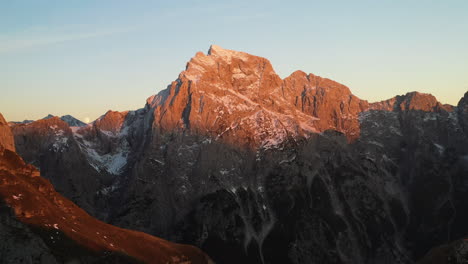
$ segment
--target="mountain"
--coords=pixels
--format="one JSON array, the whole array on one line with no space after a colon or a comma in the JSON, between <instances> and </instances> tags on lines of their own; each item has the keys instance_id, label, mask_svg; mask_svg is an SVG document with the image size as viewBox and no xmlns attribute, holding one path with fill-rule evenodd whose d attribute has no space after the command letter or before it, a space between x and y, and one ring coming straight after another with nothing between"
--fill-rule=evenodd
<instances>
[{"instance_id":1,"label":"mountain","mask_svg":"<svg viewBox=\"0 0 468 264\"><path fill-rule=\"evenodd\" d=\"M433 95L413 92L381 102L370 103L353 95L348 87L328 79L298 71L283 79L278 76L267 59L213 45L206 55L200 52L187 63L187 67L166 89L147 99L145 107L135 111L118 112L110 111L88 126L73 128L58 118L12 125L17 152L27 161L39 167L42 175L49 180L59 192L99 219L118 226L138 230L174 241L197 245L218 263L413 263L422 258L434 247L468 236L467 192L468 158L468 92L457 106L442 105Z\"/></svg>"},{"instance_id":2,"label":"mountain","mask_svg":"<svg viewBox=\"0 0 468 264\"><path fill-rule=\"evenodd\" d=\"M40 176L39 171L33 166L27 164L11 149L2 147L13 140L11 132L9 136L3 136L0 140L0 190L1 212L0 233L3 239L0 243L0 254L4 263L18 263L26 261L33 263L67 263L71 262L102 263L210 263L208 257L195 247L171 243L161 239L139 232L118 228L94 219L81 209L67 199L57 193L49 182ZM9 129L0 114L0 126L2 130Z\"/></svg>"},{"instance_id":3,"label":"mountain","mask_svg":"<svg viewBox=\"0 0 468 264\"><path fill-rule=\"evenodd\" d=\"M79 127L86 126L86 123L83 122L77 119L70 115L65 115L59 118L70 125L68 126L75 127Z\"/></svg>"},{"instance_id":4,"label":"mountain","mask_svg":"<svg viewBox=\"0 0 468 264\"><path fill-rule=\"evenodd\" d=\"M86 126L86 123L83 122L77 119L70 115L65 115L59 118L70 125L68 126L75 127L79 127ZM21 124L28 124L34 122L34 120L23 120L25 121L18 122L12 121L14 122L8 122L12 125ZM56 117L53 115L49 114L45 117L41 119L44 120L50 119Z\"/></svg>"},{"instance_id":5,"label":"mountain","mask_svg":"<svg viewBox=\"0 0 468 264\"><path fill-rule=\"evenodd\" d=\"M18 124L25 124L30 123L35 121L33 120L24 120L22 121L13 121L7 122L11 125Z\"/></svg>"},{"instance_id":6,"label":"mountain","mask_svg":"<svg viewBox=\"0 0 468 264\"><path fill-rule=\"evenodd\" d=\"M60 119L67 123L69 126L74 127L79 127L87 125L83 122L77 119L70 115L63 115L65 116L60 117ZM49 114L45 117L41 119L44 120L50 119L56 117L53 115ZM29 121L28 123L30 123Z\"/></svg>"}]
</instances>

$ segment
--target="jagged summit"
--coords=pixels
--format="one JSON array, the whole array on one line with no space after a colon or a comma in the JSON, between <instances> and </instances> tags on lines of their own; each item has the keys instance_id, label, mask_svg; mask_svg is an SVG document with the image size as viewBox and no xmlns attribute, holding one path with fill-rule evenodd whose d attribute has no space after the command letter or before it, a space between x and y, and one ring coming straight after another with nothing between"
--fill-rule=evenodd
<instances>
[{"instance_id":1,"label":"jagged summit","mask_svg":"<svg viewBox=\"0 0 468 264\"><path fill-rule=\"evenodd\" d=\"M216 45L212 45L206 55L199 51L187 64L186 70L178 77L182 79L185 78L194 82L203 81L215 81L224 78L230 77L238 79L243 77L246 75L255 75L264 74L266 78L269 74L274 75L276 79L281 79L276 74L273 69L270 62L266 59L242 52L224 49ZM213 73L207 75L206 73Z\"/></svg>"},{"instance_id":2,"label":"jagged summit","mask_svg":"<svg viewBox=\"0 0 468 264\"><path fill-rule=\"evenodd\" d=\"M216 57L220 57L226 59L231 59L235 57L236 58L247 60L250 56L254 56L245 52L238 51L226 49L214 44L212 45L211 45L208 51L207 55Z\"/></svg>"},{"instance_id":3,"label":"jagged summit","mask_svg":"<svg viewBox=\"0 0 468 264\"><path fill-rule=\"evenodd\" d=\"M331 129L344 133L351 140L358 138L360 131L358 116L362 111L373 110L398 111L402 110L451 111L451 107L441 104L431 95L413 92L387 100L371 104L353 95L348 87L335 81L298 70L282 80L276 73L268 59L242 52L226 49L213 44L206 55L199 51L187 64L186 70L181 73L178 79L157 95L146 100L150 107L154 109L154 126L163 130L184 129L218 138L237 138L242 135L241 141L247 141L256 146L276 144L288 137L306 136L312 133L318 133Z\"/></svg>"},{"instance_id":4,"label":"jagged summit","mask_svg":"<svg viewBox=\"0 0 468 264\"><path fill-rule=\"evenodd\" d=\"M215 44L212 44L209 49L208 51L208 55L212 55L214 53L218 53L219 51L223 52L227 51L226 50L219 46Z\"/></svg>"},{"instance_id":5,"label":"jagged summit","mask_svg":"<svg viewBox=\"0 0 468 264\"><path fill-rule=\"evenodd\" d=\"M344 132L352 138L358 137L358 123L355 117L357 113L367 108L367 103L351 94L348 87L328 79L298 71L283 80L275 72L269 60L243 52L224 49L216 45L212 45L207 55L199 52L189 61L186 68L172 84L153 98L148 99L154 109L156 126L162 130L188 129L218 138L222 137L227 139L242 136L242 140L257 146L275 144L290 136L306 135L332 129Z\"/></svg>"}]
</instances>

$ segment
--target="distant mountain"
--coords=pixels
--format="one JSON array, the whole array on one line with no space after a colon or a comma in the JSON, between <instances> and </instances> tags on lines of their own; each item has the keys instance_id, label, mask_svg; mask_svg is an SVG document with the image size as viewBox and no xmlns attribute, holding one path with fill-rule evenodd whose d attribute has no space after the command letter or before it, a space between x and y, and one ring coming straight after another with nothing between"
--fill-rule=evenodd
<instances>
[{"instance_id":1,"label":"distant mountain","mask_svg":"<svg viewBox=\"0 0 468 264\"><path fill-rule=\"evenodd\" d=\"M0 232L2 239L0 243L0 254L4 263L21 263L27 261L34 263L67 263L71 262L92 263L211 263L208 257L198 249L194 247L172 243L143 233L120 228L109 225L94 219L74 204L56 192L50 183L39 175L39 171L35 167L28 165L15 153L13 149L3 147L10 145L13 140L13 136L2 133L0 139L0 198L2 205L0 227ZM9 129L0 114L0 132Z\"/></svg>"},{"instance_id":2,"label":"distant mountain","mask_svg":"<svg viewBox=\"0 0 468 264\"><path fill-rule=\"evenodd\" d=\"M77 119L70 115L65 115L59 118L69 124L69 126L74 127L79 127L86 126L86 123L83 122ZM8 122L12 125L19 124L28 124L34 122L34 120L26 120L22 121L16 121ZM41 119L44 120L50 119L56 117L53 115L49 114L45 117Z\"/></svg>"},{"instance_id":3,"label":"distant mountain","mask_svg":"<svg viewBox=\"0 0 468 264\"><path fill-rule=\"evenodd\" d=\"M21 121L13 121L7 122L12 125L17 124L25 124L30 123L35 121L33 120L25 120Z\"/></svg>"},{"instance_id":4,"label":"distant mountain","mask_svg":"<svg viewBox=\"0 0 468 264\"><path fill-rule=\"evenodd\" d=\"M68 126L75 127L79 127L84 126L87 124L77 119L70 115L65 115L59 118L70 125ZM44 120L50 119L55 117L55 116L50 114L45 117L41 119Z\"/></svg>"},{"instance_id":5,"label":"distant mountain","mask_svg":"<svg viewBox=\"0 0 468 264\"><path fill-rule=\"evenodd\" d=\"M70 115L65 115L59 118L69 124L69 126L74 127L79 127L86 126L86 123L83 122L77 119Z\"/></svg>"},{"instance_id":6,"label":"distant mountain","mask_svg":"<svg viewBox=\"0 0 468 264\"><path fill-rule=\"evenodd\" d=\"M43 176L49 179L56 188L94 216L109 223L142 231L174 241L196 244L218 263L413 263L427 254L431 248L468 235L467 191L468 159L468 92L456 106L443 105L431 94L412 92L380 102L370 103L353 95L348 87L328 79L298 71L283 79L278 76L267 59L213 45L206 55L200 52L188 62L185 70L164 90L148 99L144 108L134 111L118 112L110 111L88 126L73 128L58 118L36 121L28 125L18 124L12 126L17 151L27 161L39 167Z\"/></svg>"},{"instance_id":7,"label":"distant mountain","mask_svg":"<svg viewBox=\"0 0 468 264\"><path fill-rule=\"evenodd\" d=\"M56 117L55 116L51 114L48 114L46 117L42 118L44 120L52 118Z\"/></svg>"}]
</instances>

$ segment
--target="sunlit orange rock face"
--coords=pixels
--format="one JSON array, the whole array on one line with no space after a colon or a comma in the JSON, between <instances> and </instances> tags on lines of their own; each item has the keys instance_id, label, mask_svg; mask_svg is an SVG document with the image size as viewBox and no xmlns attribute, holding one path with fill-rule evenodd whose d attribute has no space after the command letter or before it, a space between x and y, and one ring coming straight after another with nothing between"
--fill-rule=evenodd
<instances>
[{"instance_id":1,"label":"sunlit orange rock face","mask_svg":"<svg viewBox=\"0 0 468 264\"><path fill-rule=\"evenodd\" d=\"M94 122L94 126L97 128L102 130L111 132L116 133L120 131L127 115L128 111L121 112L108 110L109 111Z\"/></svg>"},{"instance_id":2,"label":"sunlit orange rock face","mask_svg":"<svg viewBox=\"0 0 468 264\"><path fill-rule=\"evenodd\" d=\"M0 114L0 147L13 151L15 151L15 146L12 133L6 121L3 116L3 115Z\"/></svg>"},{"instance_id":3,"label":"sunlit orange rock face","mask_svg":"<svg viewBox=\"0 0 468 264\"><path fill-rule=\"evenodd\" d=\"M283 81L282 95L299 110L310 115L318 120L313 121L315 126L320 132L330 129L336 130L344 133L351 139L356 139L359 135L359 127L358 114L368 108L368 102L360 99L352 94L348 87L334 81L311 74L306 75L304 72L297 71Z\"/></svg>"},{"instance_id":4,"label":"sunlit orange rock face","mask_svg":"<svg viewBox=\"0 0 468 264\"><path fill-rule=\"evenodd\" d=\"M283 79L278 76L267 59L241 52L229 50L213 45L207 55L199 51L187 64L187 67L167 89L148 99L148 104L154 108L154 127L164 131L171 131L180 129L223 139L228 142L255 147L272 145L289 137L307 136L311 133L318 133L328 130L335 130L344 133L350 141L358 138L360 133L358 117L360 113L369 109L391 111L421 110L426 111L451 110L451 107L440 104L433 96L414 92L378 103L371 104L353 95L348 87L328 79L298 71Z\"/></svg>"},{"instance_id":5,"label":"sunlit orange rock face","mask_svg":"<svg viewBox=\"0 0 468 264\"><path fill-rule=\"evenodd\" d=\"M66 257L67 251L86 253L96 257L116 254L130 262L159 263L210 263L209 258L196 247L172 243L143 233L119 228L94 219L73 203L56 192L51 184L39 175L39 171L34 167L25 163L17 154L10 149L3 147L13 140L11 132L0 140L0 201L12 209L16 218L36 231L50 248L58 252L65 250L62 257ZM2 123L0 129L10 129ZM71 252L69 258L75 257Z\"/></svg>"},{"instance_id":6,"label":"sunlit orange rock face","mask_svg":"<svg viewBox=\"0 0 468 264\"><path fill-rule=\"evenodd\" d=\"M171 130L175 128L188 128L192 131L226 139L228 142L235 137L236 144L242 143L253 146L273 144L278 140L333 129L345 133L350 140L359 137L359 123L357 119L358 113L368 108L368 103L352 95L348 87L328 79L298 71L283 80L278 76L267 59L240 52L229 50L213 45L207 55L200 52L188 62L186 70L164 91L150 99L150 103L155 109L155 126L165 130Z\"/></svg>"}]
</instances>

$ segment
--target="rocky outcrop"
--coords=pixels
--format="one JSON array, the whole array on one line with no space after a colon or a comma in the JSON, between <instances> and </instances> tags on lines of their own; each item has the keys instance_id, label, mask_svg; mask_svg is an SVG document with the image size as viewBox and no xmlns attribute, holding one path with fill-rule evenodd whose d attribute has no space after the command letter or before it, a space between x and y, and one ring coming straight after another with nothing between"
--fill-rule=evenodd
<instances>
[{"instance_id":1,"label":"rocky outcrop","mask_svg":"<svg viewBox=\"0 0 468 264\"><path fill-rule=\"evenodd\" d=\"M74 127L81 127L86 125L85 123L77 119L70 115L65 115L61 117L60 118L60 119L67 123L69 126Z\"/></svg>"},{"instance_id":2,"label":"rocky outcrop","mask_svg":"<svg viewBox=\"0 0 468 264\"><path fill-rule=\"evenodd\" d=\"M13 135L8 124L2 115L0 113L0 147L13 151L15 151L15 145Z\"/></svg>"},{"instance_id":3,"label":"rocky outcrop","mask_svg":"<svg viewBox=\"0 0 468 264\"><path fill-rule=\"evenodd\" d=\"M468 243L466 239L461 239L450 243L442 245L437 247L433 249L423 258L416 263L420 264L460 264L465 263L468 258Z\"/></svg>"},{"instance_id":4,"label":"rocky outcrop","mask_svg":"<svg viewBox=\"0 0 468 264\"><path fill-rule=\"evenodd\" d=\"M114 111L109 110L108 112L99 118L95 121L93 123L96 128L102 131L105 131L113 133L118 133L123 127L124 122L126 117L128 113L128 111L124 112L120 112Z\"/></svg>"}]
</instances>

